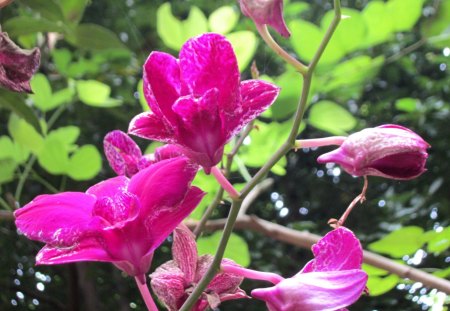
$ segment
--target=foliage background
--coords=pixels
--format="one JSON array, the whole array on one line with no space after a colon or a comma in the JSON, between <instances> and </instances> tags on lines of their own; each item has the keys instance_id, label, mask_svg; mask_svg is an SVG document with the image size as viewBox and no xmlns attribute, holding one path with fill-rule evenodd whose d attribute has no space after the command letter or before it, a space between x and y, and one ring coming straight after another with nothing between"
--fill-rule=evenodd
<instances>
[{"instance_id":1,"label":"foliage background","mask_svg":"<svg viewBox=\"0 0 450 311\"><path fill-rule=\"evenodd\" d=\"M0 11L1 28L24 47L40 46L42 53L40 73L33 81L34 95L28 97L0 90L0 193L5 211L16 199L21 206L38 194L59 191L82 191L96 182L113 176L102 153L102 139L107 132L117 128L126 131L129 120L143 109L139 94L140 68L151 50L162 50L176 55L180 44L188 37L227 24L231 33L242 32L233 42L241 62L243 80L251 77L247 64L254 58L263 77L272 80L283 88L280 98L270 111L266 113L237 157L247 168L236 165L231 176L232 182L241 183L261 165L277 147L289 128L288 122L300 92L300 77L288 69L259 39L250 20L238 15L238 5L233 1L171 1L171 15L166 1L149 1L19 0ZM404 182L370 178L368 200L353 212L347 223L365 246L402 262L448 278L450 257L449 204L449 153L447 140L449 136L449 24L450 0L379 1L343 0L344 13L352 18L343 21L317 70L302 138L309 138L346 133L385 123L398 123L413 129L431 144L428 172L416 180ZM0 310L142 310L143 306L133 281L108 264L88 263L49 267L34 267L34 256L41 246L18 235L12 221L2 218L0 225ZM318 165L314 160L323 150L301 150L289 153L273 170L274 185L268 192L262 194L247 212L292 228L322 234L329 230L327 220L339 215L360 190L362 181L340 173L338 167ZM362 298L350 310L442 310L443 296L435 290L371 269L371 296ZM238 231L229 254L257 269L293 275L312 257L309 250L297 249L250 231ZM326 24L332 1L319 0L307 2L286 1L286 18L293 34L289 41L275 36L285 48L308 61L322 30L317 25ZM224 303L220 310L261 310L265 306L259 301L242 300ZM170 258L170 239L157 251L152 269ZM205 19L222 6L231 6L231 13L218 14L218 24ZM203 175L196 181L213 195L217 187ZM225 217L229 206L225 203L218 208L213 217ZM213 251L211 239L201 243L204 251ZM248 289L267 284L247 282L242 287ZM390 240L375 243L391 232L397 232ZM137 140L144 150L149 142ZM202 215L199 209L192 217Z\"/></svg>"}]
</instances>

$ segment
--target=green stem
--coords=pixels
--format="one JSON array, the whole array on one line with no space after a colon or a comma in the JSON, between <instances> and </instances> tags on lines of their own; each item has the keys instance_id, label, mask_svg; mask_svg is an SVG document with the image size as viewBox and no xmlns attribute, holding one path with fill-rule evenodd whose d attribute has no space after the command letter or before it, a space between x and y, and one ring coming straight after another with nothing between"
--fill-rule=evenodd
<instances>
[{"instance_id":1,"label":"green stem","mask_svg":"<svg viewBox=\"0 0 450 311\"><path fill-rule=\"evenodd\" d=\"M39 182L44 186L50 191L53 193L58 193L59 191L58 189L48 182L34 171L33 169L32 172L31 178Z\"/></svg>"},{"instance_id":2,"label":"green stem","mask_svg":"<svg viewBox=\"0 0 450 311\"><path fill-rule=\"evenodd\" d=\"M234 224L238 215L242 200L238 199L233 201L223 233L215 256L209 268L200 281L194 289L192 293L185 302L179 311L187 311L191 310L194 305L207 286L218 272L219 272L224 252L230 236L233 230Z\"/></svg>"},{"instance_id":3,"label":"green stem","mask_svg":"<svg viewBox=\"0 0 450 311\"><path fill-rule=\"evenodd\" d=\"M36 161L37 159L36 155L32 155L28 161L23 172L20 176L14 197L16 202L20 203L20 199L24 185L31 171L32 167Z\"/></svg>"},{"instance_id":4,"label":"green stem","mask_svg":"<svg viewBox=\"0 0 450 311\"><path fill-rule=\"evenodd\" d=\"M307 66L306 66L286 52L282 47L277 44L277 43L270 34L265 24L263 25L256 24L256 27L259 33L268 46L277 54L289 64L293 66L297 71L304 75L308 70Z\"/></svg>"},{"instance_id":5,"label":"green stem","mask_svg":"<svg viewBox=\"0 0 450 311\"><path fill-rule=\"evenodd\" d=\"M0 198L0 205L4 207L5 211L6 210L12 211L13 210L9 204L1 197Z\"/></svg>"},{"instance_id":6,"label":"green stem","mask_svg":"<svg viewBox=\"0 0 450 311\"><path fill-rule=\"evenodd\" d=\"M194 235L198 238L203 230L206 223L210 217L215 208L216 208L222 199L224 191L224 190L221 186L220 188L217 192L213 200L209 205L203 215L201 219L193 231Z\"/></svg>"}]
</instances>

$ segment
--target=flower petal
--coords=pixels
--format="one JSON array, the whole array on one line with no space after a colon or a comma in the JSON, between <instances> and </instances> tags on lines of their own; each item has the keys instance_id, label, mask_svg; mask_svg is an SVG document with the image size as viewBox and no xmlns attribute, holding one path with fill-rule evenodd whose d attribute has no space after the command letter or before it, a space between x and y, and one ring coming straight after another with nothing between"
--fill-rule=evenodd
<instances>
[{"instance_id":1,"label":"flower petal","mask_svg":"<svg viewBox=\"0 0 450 311\"><path fill-rule=\"evenodd\" d=\"M112 169L119 175L133 176L138 170L138 164L142 156L141 150L135 142L125 133L119 130L115 130L108 133L104 138L103 142L105 155Z\"/></svg>"},{"instance_id":2,"label":"flower petal","mask_svg":"<svg viewBox=\"0 0 450 311\"><path fill-rule=\"evenodd\" d=\"M302 273L348 270L355 269L361 269L363 253L361 244L352 231L344 227L340 227L328 233L315 244L313 245L312 250L315 256L315 259L309 262L297 276Z\"/></svg>"},{"instance_id":3,"label":"flower petal","mask_svg":"<svg viewBox=\"0 0 450 311\"><path fill-rule=\"evenodd\" d=\"M263 112L275 101L280 91L280 88L270 83L259 80L246 80L241 83L240 88L242 104L242 114L227 115L228 119L224 123L229 131L227 136L227 140L239 132L242 128L244 126Z\"/></svg>"},{"instance_id":4,"label":"flower petal","mask_svg":"<svg viewBox=\"0 0 450 311\"><path fill-rule=\"evenodd\" d=\"M211 33L207 33L188 40L183 46L180 52L180 62L181 74L184 86L183 94L192 94L196 96L204 94L209 90L213 88L217 88L219 93L218 98L218 104L221 110L231 114L235 112L239 93L239 72L236 57L229 41L222 35Z\"/></svg>"},{"instance_id":5,"label":"flower petal","mask_svg":"<svg viewBox=\"0 0 450 311\"><path fill-rule=\"evenodd\" d=\"M81 239L77 244L72 247L62 248L46 245L41 249L36 257L36 264L50 265L68 263L82 261L91 261L112 262L114 261L104 249L101 243L98 242L96 238Z\"/></svg>"},{"instance_id":6,"label":"flower petal","mask_svg":"<svg viewBox=\"0 0 450 311\"><path fill-rule=\"evenodd\" d=\"M274 287L252 290L252 297L266 301L270 311L331 311L343 308L355 302L360 296L364 290L367 280L367 274L361 270L353 270L326 272L317 272L305 273L295 277L283 280Z\"/></svg>"},{"instance_id":7,"label":"flower petal","mask_svg":"<svg viewBox=\"0 0 450 311\"><path fill-rule=\"evenodd\" d=\"M95 203L95 197L84 193L74 192L66 192L52 195L40 195L22 208L15 211L16 225L19 230L29 239L40 241L54 245L71 246L81 236L94 229L91 225L92 217L91 213Z\"/></svg>"},{"instance_id":8,"label":"flower petal","mask_svg":"<svg viewBox=\"0 0 450 311\"><path fill-rule=\"evenodd\" d=\"M194 280L197 266L197 256L198 258L197 248L195 240L195 237L188 227L182 224L180 224L174 231L174 235L172 249L172 254L174 261L184 274L185 281L191 284Z\"/></svg>"},{"instance_id":9,"label":"flower petal","mask_svg":"<svg viewBox=\"0 0 450 311\"><path fill-rule=\"evenodd\" d=\"M152 52L148 58L144 65L144 72L143 76L144 86L144 95L152 111L161 118L163 116L172 123L175 119L172 109L172 106L180 95L181 90L180 71L178 61L176 58L169 54L161 52Z\"/></svg>"},{"instance_id":10,"label":"flower petal","mask_svg":"<svg viewBox=\"0 0 450 311\"><path fill-rule=\"evenodd\" d=\"M164 142L171 143L175 142L174 135L174 128L160 117L156 115L152 112L146 112L139 114L132 119L129 125L128 133L144 138Z\"/></svg>"},{"instance_id":11,"label":"flower petal","mask_svg":"<svg viewBox=\"0 0 450 311\"><path fill-rule=\"evenodd\" d=\"M104 197L114 197L118 193L125 192L129 183L129 179L124 176L116 176L118 177L111 178L98 183L91 187L85 193L94 196L98 199Z\"/></svg>"},{"instance_id":12,"label":"flower petal","mask_svg":"<svg viewBox=\"0 0 450 311\"><path fill-rule=\"evenodd\" d=\"M156 295L160 301L162 301L169 311L174 311L178 310L180 306L179 304L183 302L182 298L186 295L185 290L186 283L184 278L184 274L173 261L169 261L156 269L154 273L150 274L151 282L151 286L153 291Z\"/></svg>"}]
</instances>

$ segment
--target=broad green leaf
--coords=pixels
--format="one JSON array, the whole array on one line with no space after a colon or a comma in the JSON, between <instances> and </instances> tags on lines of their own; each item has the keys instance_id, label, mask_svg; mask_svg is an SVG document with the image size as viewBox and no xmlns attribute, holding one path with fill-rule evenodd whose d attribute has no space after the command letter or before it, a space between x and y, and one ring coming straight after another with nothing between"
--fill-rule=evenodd
<instances>
[{"instance_id":1,"label":"broad green leaf","mask_svg":"<svg viewBox=\"0 0 450 311\"><path fill-rule=\"evenodd\" d=\"M81 181L82 180L87 180L91 179L97 175L101 171L102 161L101 156L99 152L95 146L91 145L85 145L80 148L74 152L70 159L68 164L67 171L68 176L75 180Z\"/></svg>"},{"instance_id":2,"label":"broad green leaf","mask_svg":"<svg viewBox=\"0 0 450 311\"><path fill-rule=\"evenodd\" d=\"M378 296L383 294L389 291L395 287L398 283L400 279L397 275L392 274L388 276L381 278L382 277L373 276L369 276L368 283L367 281L367 286L369 290L370 296Z\"/></svg>"},{"instance_id":3,"label":"broad green leaf","mask_svg":"<svg viewBox=\"0 0 450 311\"><path fill-rule=\"evenodd\" d=\"M76 126L64 126L66 127L61 127L55 130L51 131L47 137L53 139L57 139L67 146L70 146L75 143L79 136L80 132L80 128Z\"/></svg>"},{"instance_id":4,"label":"broad green leaf","mask_svg":"<svg viewBox=\"0 0 450 311\"><path fill-rule=\"evenodd\" d=\"M345 135L349 131L353 129L357 124L357 119L349 112L345 109L339 105L331 101L323 100L312 105L310 109L308 119L308 123L316 128L330 133L336 135Z\"/></svg>"},{"instance_id":5,"label":"broad green leaf","mask_svg":"<svg viewBox=\"0 0 450 311\"><path fill-rule=\"evenodd\" d=\"M69 103L70 102L74 99L75 93L75 89L71 86L68 87L55 92L52 96L50 100L51 105L52 109L56 108L65 103Z\"/></svg>"},{"instance_id":6,"label":"broad green leaf","mask_svg":"<svg viewBox=\"0 0 450 311\"><path fill-rule=\"evenodd\" d=\"M298 103L298 99L301 93L302 81L301 75L297 71L289 70L284 73L275 79L274 83L281 88L279 95L274 104L270 106L271 117L276 120L283 120L289 117L294 113L297 108Z\"/></svg>"},{"instance_id":7,"label":"broad green leaf","mask_svg":"<svg viewBox=\"0 0 450 311\"><path fill-rule=\"evenodd\" d=\"M179 50L186 40L194 36L207 32L208 28L208 21L205 16L199 8L192 6L187 19L182 21L178 19L172 14L170 2L166 2L159 7L157 11L157 33L164 43L167 46L175 50Z\"/></svg>"},{"instance_id":8,"label":"broad green leaf","mask_svg":"<svg viewBox=\"0 0 450 311\"><path fill-rule=\"evenodd\" d=\"M443 0L438 2L437 14L431 17L426 19L422 24L421 31L423 35L427 38L429 42L438 47L444 48L450 46L450 22L449 24L450 17L450 0Z\"/></svg>"},{"instance_id":9,"label":"broad green leaf","mask_svg":"<svg viewBox=\"0 0 450 311\"><path fill-rule=\"evenodd\" d=\"M299 16L301 14L309 9L310 5L309 3L303 2L291 2L287 4L285 2L284 15L285 17L290 16L297 19Z\"/></svg>"},{"instance_id":10,"label":"broad green leaf","mask_svg":"<svg viewBox=\"0 0 450 311\"><path fill-rule=\"evenodd\" d=\"M387 13L389 17L393 22L393 27L394 31L410 31L416 23L420 17L422 12L422 7L425 0L410 0L406 1L402 0L391 0L387 2Z\"/></svg>"},{"instance_id":11,"label":"broad green leaf","mask_svg":"<svg viewBox=\"0 0 450 311\"><path fill-rule=\"evenodd\" d=\"M413 98L401 98L403 99L398 99L395 103L395 105L396 109L407 112L412 112L416 110L417 110L418 102L418 100Z\"/></svg>"},{"instance_id":12,"label":"broad green leaf","mask_svg":"<svg viewBox=\"0 0 450 311\"><path fill-rule=\"evenodd\" d=\"M52 51L52 53L53 61L56 67L56 68L60 73L65 74L67 73L68 67L71 62L72 56L71 52L67 49L56 49Z\"/></svg>"},{"instance_id":13,"label":"broad green leaf","mask_svg":"<svg viewBox=\"0 0 450 311\"><path fill-rule=\"evenodd\" d=\"M210 30L215 33L226 34L233 30L237 23L239 19L239 15L233 7L229 6L222 6L210 14L208 21Z\"/></svg>"},{"instance_id":14,"label":"broad green leaf","mask_svg":"<svg viewBox=\"0 0 450 311\"><path fill-rule=\"evenodd\" d=\"M217 183L212 175L206 175L202 169L197 174L192 184L198 187L203 190L206 194L195 210L191 213L189 217L196 220L200 220L202 217L205 210L209 204L211 204L220 186Z\"/></svg>"},{"instance_id":15,"label":"broad green leaf","mask_svg":"<svg viewBox=\"0 0 450 311\"><path fill-rule=\"evenodd\" d=\"M60 3L63 13L67 21L74 23L78 23L81 19L83 15L85 9L87 5L90 1L88 0L61 0Z\"/></svg>"},{"instance_id":16,"label":"broad green leaf","mask_svg":"<svg viewBox=\"0 0 450 311\"><path fill-rule=\"evenodd\" d=\"M4 30L11 36L18 36L30 34L34 34L37 32L51 32L64 33L66 30L64 24L50 21L39 17L39 19L27 16L20 16L18 17L10 18L2 25Z\"/></svg>"},{"instance_id":17,"label":"broad green leaf","mask_svg":"<svg viewBox=\"0 0 450 311\"><path fill-rule=\"evenodd\" d=\"M384 2L380 1L370 1L367 5L362 12L362 16L365 22L367 31L366 36L364 40L363 45L369 47L387 41L392 35L394 31L393 19L388 14L387 6Z\"/></svg>"},{"instance_id":18,"label":"broad green leaf","mask_svg":"<svg viewBox=\"0 0 450 311\"><path fill-rule=\"evenodd\" d=\"M118 106L121 104L121 100L116 100L109 97L111 90L110 86L101 82L94 80L81 80L77 82L76 87L79 98L85 104L97 107L101 107L106 108Z\"/></svg>"},{"instance_id":19,"label":"broad green leaf","mask_svg":"<svg viewBox=\"0 0 450 311\"><path fill-rule=\"evenodd\" d=\"M27 6L44 18L55 22L60 21L64 21L64 17L60 6L53 0L20 0L21 3ZM61 1L63 2L67 0Z\"/></svg>"},{"instance_id":20,"label":"broad green leaf","mask_svg":"<svg viewBox=\"0 0 450 311\"><path fill-rule=\"evenodd\" d=\"M250 255L247 242L237 234L233 233L231 235L224 254L224 258L230 259L241 265L245 267L249 266L250 262ZM198 238L197 245L199 255L210 254L215 254L221 238L223 232L216 232L210 236Z\"/></svg>"},{"instance_id":21,"label":"broad green leaf","mask_svg":"<svg viewBox=\"0 0 450 311\"><path fill-rule=\"evenodd\" d=\"M33 126L36 131L42 134L42 129L38 119L32 109L27 105L26 106L24 95L5 90L0 89L0 106L10 110Z\"/></svg>"},{"instance_id":22,"label":"broad green leaf","mask_svg":"<svg viewBox=\"0 0 450 311\"><path fill-rule=\"evenodd\" d=\"M321 29L315 25L309 22L301 20L295 20L288 24L291 31L290 41L294 50L304 61L309 62L313 59L315 53L323 37L323 33Z\"/></svg>"},{"instance_id":23,"label":"broad green leaf","mask_svg":"<svg viewBox=\"0 0 450 311\"><path fill-rule=\"evenodd\" d=\"M44 147L38 155L38 161L40 166L50 173L58 175L66 174L67 169L69 164L68 147L65 142L60 140L60 137L56 136L50 136L45 139Z\"/></svg>"},{"instance_id":24,"label":"broad green leaf","mask_svg":"<svg viewBox=\"0 0 450 311\"><path fill-rule=\"evenodd\" d=\"M13 114L11 114L8 124L8 130L11 136L15 142L31 150L35 154L37 154L42 150L44 141L42 136L28 123L24 120Z\"/></svg>"},{"instance_id":25,"label":"broad green leaf","mask_svg":"<svg viewBox=\"0 0 450 311\"><path fill-rule=\"evenodd\" d=\"M20 145L13 142L10 137L6 136L1 136L0 139L0 159L12 159L14 162L19 164L24 162L28 159L30 152L24 147Z\"/></svg>"},{"instance_id":26,"label":"broad green leaf","mask_svg":"<svg viewBox=\"0 0 450 311\"><path fill-rule=\"evenodd\" d=\"M234 32L227 35L227 39L231 42L232 45L237 58L239 68L240 72L244 71L249 65L253 59L258 45L258 40L256 36L253 32L249 31L237 31L239 32Z\"/></svg>"},{"instance_id":27,"label":"broad green leaf","mask_svg":"<svg viewBox=\"0 0 450 311\"><path fill-rule=\"evenodd\" d=\"M342 19L338 27L332 37L329 44L332 50L334 45L336 49L340 49L346 53L352 52L360 47L366 36L367 32L366 25L364 20L360 12L356 10L346 8L342 8L342 15L346 15L346 18ZM328 11L322 19L321 24L322 29L326 29L330 25L333 18L335 14L334 11Z\"/></svg>"},{"instance_id":28,"label":"broad green leaf","mask_svg":"<svg viewBox=\"0 0 450 311\"><path fill-rule=\"evenodd\" d=\"M422 228L414 226L408 226L392 232L381 239L368 245L368 248L376 252L389 255L395 258L400 258L406 255L410 255L414 253L423 245L422 236L424 232Z\"/></svg>"},{"instance_id":29,"label":"broad green leaf","mask_svg":"<svg viewBox=\"0 0 450 311\"><path fill-rule=\"evenodd\" d=\"M14 176L15 169L17 168L17 164L16 163L13 159L9 158L0 158L0 184L9 182L13 180Z\"/></svg>"},{"instance_id":30,"label":"broad green leaf","mask_svg":"<svg viewBox=\"0 0 450 311\"><path fill-rule=\"evenodd\" d=\"M137 88L139 98L139 102L141 106L143 111L149 111L150 109L148 104L145 98L143 88L143 81L141 78L138 83Z\"/></svg>"},{"instance_id":31,"label":"broad green leaf","mask_svg":"<svg viewBox=\"0 0 450 311\"><path fill-rule=\"evenodd\" d=\"M46 76L40 73L36 73L33 77L30 82L32 88L33 94L28 95L33 101L35 106L39 108L40 110L45 111L51 110L54 107L49 107L51 103L52 91L50 84Z\"/></svg>"},{"instance_id":32,"label":"broad green leaf","mask_svg":"<svg viewBox=\"0 0 450 311\"><path fill-rule=\"evenodd\" d=\"M115 33L108 29L102 26L94 24L81 24L76 27L74 34L74 38L73 44L82 49L101 50L109 49L113 49L128 50L126 46L119 39Z\"/></svg>"},{"instance_id":33,"label":"broad green leaf","mask_svg":"<svg viewBox=\"0 0 450 311\"><path fill-rule=\"evenodd\" d=\"M388 274L389 272L385 270L363 263L362 265L362 269L369 275L369 279L372 276L384 276Z\"/></svg>"},{"instance_id":34,"label":"broad green leaf","mask_svg":"<svg viewBox=\"0 0 450 311\"><path fill-rule=\"evenodd\" d=\"M428 239L427 251L429 252L436 253L440 253L446 250L450 247L450 227L446 227L445 229L440 232L436 232L436 234L429 241Z\"/></svg>"},{"instance_id":35,"label":"broad green leaf","mask_svg":"<svg viewBox=\"0 0 450 311\"><path fill-rule=\"evenodd\" d=\"M448 268L436 271L432 273L432 274L436 276L444 279L448 279L450 276L450 267L448 267Z\"/></svg>"}]
</instances>

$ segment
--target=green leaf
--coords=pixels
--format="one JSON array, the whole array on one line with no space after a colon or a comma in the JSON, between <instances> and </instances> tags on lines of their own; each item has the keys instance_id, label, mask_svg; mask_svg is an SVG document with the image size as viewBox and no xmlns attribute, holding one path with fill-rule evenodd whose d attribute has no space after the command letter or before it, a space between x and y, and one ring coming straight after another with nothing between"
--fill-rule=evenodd
<instances>
[{"instance_id":1,"label":"green leaf","mask_svg":"<svg viewBox=\"0 0 450 311\"><path fill-rule=\"evenodd\" d=\"M372 276L384 276L388 274L389 272L385 270L363 263L362 265L362 269L369 275L369 279Z\"/></svg>"},{"instance_id":2,"label":"green leaf","mask_svg":"<svg viewBox=\"0 0 450 311\"><path fill-rule=\"evenodd\" d=\"M137 86L137 89L139 97L139 102L141 106L143 111L149 111L150 109L148 104L145 98L143 88L143 81L144 80L140 79Z\"/></svg>"},{"instance_id":3,"label":"green leaf","mask_svg":"<svg viewBox=\"0 0 450 311\"><path fill-rule=\"evenodd\" d=\"M85 9L87 5L90 1L88 0L61 0L60 3L63 13L67 21L74 23L78 23L81 19L83 15Z\"/></svg>"},{"instance_id":4,"label":"green leaf","mask_svg":"<svg viewBox=\"0 0 450 311\"><path fill-rule=\"evenodd\" d=\"M101 156L98 150L95 146L91 145L85 145L80 148L76 150L70 159L67 169L68 176L77 181L86 180L92 179L94 177L100 172L102 164Z\"/></svg>"},{"instance_id":5,"label":"green leaf","mask_svg":"<svg viewBox=\"0 0 450 311\"><path fill-rule=\"evenodd\" d=\"M8 124L8 130L11 136L15 142L29 149L35 154L39 153L43 147L44 143L43 137L28 123L23 119L19 118L17 115L13 114L10 117Z\"/></svg>"},{"instance_id":6,"label":"green leaf","mask_svg":"<svg viewBox=\"0 0 450 311\"><path fill-rule=\"evenodd\" d=\"M239 15L233 7L229 6L222 6L210 14L208 21L210 30L215 33L226 34L233 30L237 23L239 19Z\"/></svg>"},{"instance_id":7,"label":"green leaf","mask_svg":"<svg viewBox=\"0 0 450 311\"><path fill-rule=\"evenodd\" d=\"M362 12L362 16L365 22L367 31L366 36L362 43L362 45L367 47L382 43L390 39L394 31L394 20L389 16L386 4L381 1L370 1L367 5Z\"/></svg>"},{"instance_id":8,"label":"green leaf","mask_svg":"<svg viewBox=\"0 0 450 311\"><path fill-rule=\"evenodd\" d=\"M448 267L448 268L436 271L432 273L434 275L441 278L446 279L450 276L450 267Z\"/></svg>"},{"instance_id":9,"label":"green leaf","mask_svg":"<svg viewBox=\"0 0 450 311\"><path fill-rule=\"evenodd\" d=\"M196 186L203 190L206 194L195 210L191 213L189 217L196 220L200 220L202 217L205 210L208 206L213 200L220 186L216 183L215 178L211 175L206 175L202 169L196 175L192 185Z\"/></svg>"},{"instance_id":10,"label":"green leaf","mask_svg":"<svg viewBox=\"0 0 450 311\"><path fill-rule=\"evenodd\" d=\"M14 173L17 166L16 162L13 159L9 158L0 159L0 184L9 182L13 180L14 178Z\"/></svg>"},{"instance_id":11,"label":"green leaf","mask_svg":"<svg viewBox=\"0 0 450 311\"><path fill-rule=\"evenodd\" d=\"M388 276L383 278L375 276L370 276L368 280L367 285L369 292L372 297L381 295L389 291L395 287L398 283L400 279L397 275L392 274Z\"/></svg>"},{"instance_id":12,"label":"green leaf","mask_svg":"<svg viewBox=\"0 0 450 311\"><path fill-rule=\"evenodd\" d=\"M0 106L10 110L20 117L27 121L31 125L35 128L34 129L40 133L42 133L41 125L38 119L33 111L30 107L26 105L25 100L22 94L18 94L10 91L0 89Z\"/></svg>"},{"instance_id":13,"label":"green leaf","mask_svg":"<svg viewBox=\"0 0 450 311\"><path fill-rule=\"evenodd\" d=\"M6 136L1 136L0 139L0 159L12 159L15 163L19 164L24 162L28 159L30 152L24 147L20 145L13 142L10 137Z\"/></svg>"},{"instance_id":14,"label":"green leaf","mask_svg":"<svg viewBox=\"0 0 450 311\"><path fill-rule=\"evenodd\" d=\"M44 18L54 22L60 21L64 21L64 17L60 6L53 0L20 0L21 3L27 6ZM63 2L67 0L61 1Z\"/></svg>"},{"instance_id":15,"label":"green leaf","mask_svg":"<svg viewBox=\"0 0 450 311\"><path fill-rule=\"evenodd\" d=\"M395 258L400 258L406 255L410 255L414 253L423 245L422 236L424 232L422 228L414 226L408 226L392 232L384 237L380 240L372 243L368 245L369 249L376 252L389 255Z\"/></svg>"},{"instance_id":16,"label":"green leaf","mask_svg":"<svg viewBox=\"0 0 450 311\"><path fill-rule=\"evenodd\" d=\"M27 16L20 16L18 17L10 18L2 25L4 29L11 36L19 36L23 35L34 34L37 32L51 32L64 33L66 29L63 23L50 21L43 18L35 18Z\"/></svg>"},{"instance_id":17,"label":"green leaf","mask_svg":"<svg viewBox=\"0 0 450 311\"><path fill-rule=\"evenodd\" d=\"M237 58L239 68L240 72L244 71L249 65L253 59L258 45L258 41L256 36L253 32L249 31L237 31L239 32L234 32L227 35L227 39L231 42L232 45Z\"/></svg>"},{"instance_id":18,"label":"green leaf","mask_svg":"<svg viewBox=\"0 0 450 311\"><path fill-rule=\"evenodd\" d=\"M178 51L187 39L200 34L207 32L208 28L208 22L204 14L198 7L192 6L187 19L183 21L181 21L174 16L171 11L171 4L168 1L159 7L157 11L157 33L164 43L168 47Z\"/></svg>"},{"instance_id":19,"label":"green leaf","mask_svg":"<svg viewBox=\"0 0 450 311\"><path fill-rule=\"evenodd\" d=\"M450 246L450 227L446 227L445 229L440 232L436 232L436 233L432 238L428 240L427 250L428 252L437 253L442 253L442 252L447 250Z\"/></svg>"},{"instance_id":20,"label":"green leaf","mask_svg":"<svg viewBox=\"0 0 450 311\"><path fill-rule=\"evenodd\" d=\"M78 47L82 49L100 50L111 49L128 50L126 46L119 39L115 33L108 29L102 26L94 24L81 24L76 27L74 34L74 39L73 43Z\"/></svg>"},{"instance_id":21,"label":"green leaf","mask_svg":"<svg viewBox=\"0 0 450 311\"><path fill-rule=\"evenodd\" d=\"M393 27L394 31L410 31L419 19L421 15L422 11L423 4L426 0L410 0L406 1L402 0L391 0L386 3L387 9L387 13L389 17L393 22Z\"/></svg>"},{"instance_id":22,"label":"green leaf","mask_svg":"<svg viewBox=\"0 0 450 311\"><path fill-rule=\"evenodd\" d=\"M297 109L298 101L301 91L301 76L297 71L289 70L284 73L275 79L274 83L281 88L279 95L274 104L270 106L271 117L276 120L283 120L291 116L295 111Z\"/></svg>"},{"instance_id":23,"label":"green leaf","mask_svg":"<svg viewBox=\"0 0 450 311\"><path fill-rule=\"evenodd\" d=\"M357 124L357 119L349 112L345 109L339 105L331 101L323 100L312 105L310 109L308 119L308 123L316 128L330 133L336 135L345 135L349 131L353 129Z\"/></svg>"},{"instance_id":24,"label":"green leaf","mask_svg":"<svg viewBox=\"0 0 450 311\"><path fill-rule=\"evenodd\" d=\"M70 146L75 143L79 136L80 132L80 128L76 126L64 126L66 127L61 127L55 130L51 131L47 137L53 139L57 139L67 146Z\"/></svg>"},{"instance_id":25,"label":"green leaf","mask_svg":"<svg viewBox=\"0 0 450 311\"><path fill-rule=\"evenodd\" d=\"M69 164L68 148L67 144L63 141L57 135L50 136L45 139L44 147L38 155L38 161L40 166L50 173L59 175L66 174L67 168Z\"/></svg>"},{"instance_id":26,"label":"green leaf","mask_svg":"<svg viewBox=\"0 0 450 311\"><path fill-rule=\"evenodd\" d=\"M232 232L224 254L224 258L234 260L238 264L245 267L249 266L250 262L250 255L248 245L245 240L236 234ZM210 236L198 238L197 245L199 255L210 254L214 255L219 244L223 232L216 232Z\"/></svg>"},{"instance_id":27,"label":"green leaf","mask_svg":"<svg viewBox=\"0 0 450 311\"><path fill-rule=\"evenodd\" d=\"M50 84L46 76L40 73L36 73L33 77L30 82L32 89L34 94L30 94L29 96L33 101L35 106L39 108L40 110L45 111L51 110L54 107L49 107L51 101L49 100L52 96L52 92Z\"/></svg>"},{"instance_id":28,"label":"green leaf","mask_svg":"<svg viewBox=\"0 0 450 311\"><path fill-rule=\"evenodd\" d=\"M450 0L443 0L438 2L437 14L431 17L426 19L422 24L421 31L423 35L427 38L429 43L431 43L437 47L444 48L450 46L450 26L449 22L450 18Z\"/></svg>"},{"instance_id":29,"label":"green leaf","mask_svg":"<svg viewBox=\"0 0 450 311\"><path fill-rule=\"evenodd\" d=\"M98 107L106 108L118 106L122 103L120 100L113 99L109 97L111 90L110 86L101 82L94 80L81 80L77 82L76 87L79 98L82 102L88 105Z\"/></svg>"},{"instance_id":30,"label":"green leaf","mask_svg":"<svg viewBox=\"0 0 450 311\"><path fill-rule=\"evenodd\" d=\"M412 112L416 110L419 102L418 99L410 98L401 98L403 99L398 99L395 103L395 105L396 109L407 112Z\"/></svg>"},{"instance_id":31,"label":"green leaf","mask_svg":"<svg viewBox=\"0 0 450 311\"><path fill-rule=\"evenodd\" d=\"M71 62L72 57L72 53L67 49L54 49L52 52L53 61L57 69L60 73L65 74L67 73L68 67Z\"/></svg>"}]
</instances>

